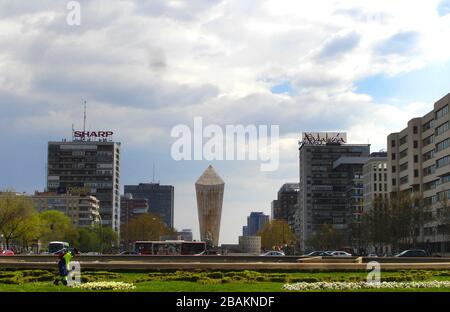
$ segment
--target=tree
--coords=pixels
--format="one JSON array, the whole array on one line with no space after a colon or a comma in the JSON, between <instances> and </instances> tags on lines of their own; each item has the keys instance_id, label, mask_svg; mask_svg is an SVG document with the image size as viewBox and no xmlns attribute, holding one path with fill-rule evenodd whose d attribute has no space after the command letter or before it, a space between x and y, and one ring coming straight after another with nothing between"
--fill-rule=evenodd
<instances>
[{"instance_id":1,"label":"tree","mask_svg":"<svg viewBox=\"0 0 450 312\"><path fill-rule=\"evenodd\" d=\"M261 230L256 234L261 237L261 241L262 247L267 248L272 248L275 246L285 245L288 244L293 245L293 242L295 242L295 235L290 228L286 221L282 220L271 220L265 224Z\"/></svg>"},{"instance_id":2,"label":"tree","mask_svg":"<svg viewBox=\"0 0 450 312\"><path fill-rule=\"evenodd\" d=\"M344 244L344 236L341 231L339 231L330 224L325 223L319 225L317 230L315 234L311 235L308 240L307 245L315 249L320 250L337 250L342 248Z\"/></svg>"},{"instance_id":3,"label":"tree","mask_svg":"<svg viewBox=\"0 0 450 312\"><path fill-rule=\"evenodd\" d=\"M100 250L101 238L99 234L99 231L97 231L93 228L79 228L78 231L78 240L76 246L80 251L87 252Z\"/></svg>"},{"instance_id":4,"label":"tree","mask_svg":"<svg viewBox=\"0 0 450 312\"><path fill-rule=\"evenodd\" d=\"M68 217L63 213L59 211L53 210L48 210L43 212L39 214L40 220L40 241L46 244L51 241L68 241L73 244L76 239L76 232Z\"/></svg>"},{"instance_id":5,"label":"tree","mask_svg":"<svg viewBox=\"0 0 450 312\"><path fill-rule=\"evenodd\" d=\"M21 238L27 233L35 229L35 223L31 222L36 213L32 200L28 197L24 196L18 196L11 192L0 197L0 230L5 240L8 249L11 241L17 239Z\"/></svg>"},{"instance_id":6,"label":"tree","mask_svg":"<svg viewBox=\"0 0 450 312\"><path fill-rule=\"evenodd\" d=\"M140 240L159 240L161 236L166 235L174 234L175 233L172 228L167 227L160 217L154 214L150 213L146 213L141 215L134 217L123 227L122 232L124 241L127 243Z\"/></svg>"},{"instance_id":7,"label":"tree","mask_svg":"<svg viewBox=\"0 0 450 312\"><path fill-rule=\"evenodd\" d=\"M436 234L441 235L442 235L442 242L444 242L446 237L450 234L450 205L447 198L444 198L440 200L439 204L439 208L437 208L435 215L434 220L437 224L437 229ZM444 252L445 248L444 249L444 244L441 244L441 252Z\"/></svg>"}]
</instances>

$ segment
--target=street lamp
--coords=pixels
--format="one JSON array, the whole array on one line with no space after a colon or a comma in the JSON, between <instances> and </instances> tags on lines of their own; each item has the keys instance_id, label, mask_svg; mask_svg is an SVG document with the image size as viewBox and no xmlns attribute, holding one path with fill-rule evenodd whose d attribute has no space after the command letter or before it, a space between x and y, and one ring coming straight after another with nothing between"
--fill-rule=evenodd
<instances>
[{"instance_id":1,"label":"street lamp","mask_svg":"<svg viewBox=\"0 0 450 312\"><path fill-rule=\"evenodd\" d=\"M100 229L100 254L103 254L103 230L101 214L99 212L98 217L100 221L100 225L99 223Z\"/></svg>"}]
</instances>

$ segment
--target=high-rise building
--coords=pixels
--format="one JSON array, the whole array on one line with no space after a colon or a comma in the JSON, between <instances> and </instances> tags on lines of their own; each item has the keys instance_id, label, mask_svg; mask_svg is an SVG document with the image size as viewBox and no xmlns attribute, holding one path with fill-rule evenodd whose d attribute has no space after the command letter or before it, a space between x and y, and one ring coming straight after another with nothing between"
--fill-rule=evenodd
<instances>
[{"instance_id":1,"label":"high-rise building","mask_svg":"<svg viewBox=\"0 0 450 312\"><path fill-rule=\"evenodd\" d=\"M149 210L148 211L157 215L164 221L166 225L172 228L174 227L174 186L170 185L162 185L158 183L141 183L137 185L124 185L124 194L130 194L136 199L148 199Z\"/></svg>"},{"instance_id":2,"label":"high-rise building","mask_svg":"<svg viewBox=\"0 0 450 312\"><path fill-rule=\"evenodd\" d=\"M100 223L99 210L99 201L93 196L85 195L58 194L51 192L35 192L35 194L31 196L31 198L37 211L41 212L49 210L55 210L64 213L71 221L74 226L79 227L89 227L97 225Z\"/></svg>"},{"instance_id":3,"label":"high-rise building","mask_svg":"<svg viewBox=\"0 0 450 312\"><path fill-rule=\"evenodd\" d=\"M442 206L450 197L450 116L449 112L450 100L450 93L435 103L433 109L422 117L410 119L406 128L399 132L390 134L387 139L388 153L388 190L392 196L401 193L413 193L422 194L424 203L430 207L431 213L435 220L426 224L421 228L417 239L430 251L448 252L450 248L450 235L443 230L448 226L441 213Z\"/></svg>"},{"instance_id":4,"label":"high-rise building","mask_svg":"<svg viewBox=\"0 0 450 312\"><path fill-rule=\"evenodd\" d=\"M298 207L298 201L299 183L285 183L279 190L277 196L277 200L272 202L272 219L277 220L283 220L291 224L294 222L294 215L295 211Z\"/></svg>"},{"instance_id":5,"label":"high-rise building","mask_svg":"<svg viewBox=\"0 0 450 312\"><path fill-rule=\"evenodd\" d=\"M243 231L243 236L255 236L264 226L268 221L269 223L269 216L264 214L263 212L251 212L249 216L247 218L247 225Z\"/></svg>"},{"instance_id":6,"label":"high-rise building","mask_svg":"<svg viewBox=\"0 0 450 312\"><path fill-rule=\"evenodd\" d=\"M135 217L143 214L148 212L149 210L148 200L144 198L133 198L132 194L127 193L121 197L121 226L128 224L131 219Z\"/></svg>"},{"instance_id":7,"label":"high-rise building","mask_svg":"<svg viewBox=\"0 0 450 312\"><path fill-rule=\"evenodd\" d=\"M218 246L219 240L221 216L222 211L224 188L225 183L219 175L215 171L211 165L203 172L203 173L195 183L200 231L201 241L211 241L214 246Z\"/></svg>"},{"instance_id":8,"label":"high-rise building","mask_svg":"<svg viewBox=\"0 0 450 312\"><path fill-rule=\"evenodd\" d=\"M99 200L100 208L101 221L103 225L112 227L115 231L119 232L120 228L120 193L119 189L120 169L120 148L121 144L117 142L107 141L109 139L89 140L82 136L81 138L70 141L52 142L48 142L48 159L47 190L51 192L90 195L94 196ZM82 133L78 131L74 133ZM92 132L87 134L97 133ZM102 134L105 132L98 132Z\"/></svg>"},{"instance_id":9,"label":"high-rise building","mask_svg":"<svg viewBox=\"0 0 450 312\"><path fill-rule=\"evenodd\" d=\"M373 206L374 201L377 197L379 198L388 199L388 192L387 185L388 181L387 174L387 152L376 152L370 154L368 161L364 164L363 169L363 200L364 204L363 211L366 212L370 210Z\"/></svg>"},{"instance_id":10,"label":"high-rise building","mask_svg":"<svg viewBox=\"0 0 450 312\"><path fill-rule=\"evenodd\" d=\"M355 157L368 157L370 152L370 144L346 144L346 134L340 133L304 133L299 149L300 174L299 189L299 208L296 217L294 230L298 238L299 248L303 251L307 249L306 243L310 237L316 233L322 224L328 224L344 234L349 229L349 224L352 219L348 203L348 189L349 177L348 172L341 172L335 168L335 162L342 156Z\"/></svg>"}]
</instances>

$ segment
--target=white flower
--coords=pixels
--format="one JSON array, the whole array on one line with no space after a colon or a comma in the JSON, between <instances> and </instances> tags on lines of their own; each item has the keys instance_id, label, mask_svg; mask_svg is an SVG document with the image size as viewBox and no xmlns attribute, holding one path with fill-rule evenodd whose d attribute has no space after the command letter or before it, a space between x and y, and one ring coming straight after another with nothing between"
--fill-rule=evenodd
<instances>
[{"instance_id":1,"label":"white flower","mask_svg":"<svg viewBox=\"0 0 450 312\"><path fill-rule=\"evenodd\" d=\"M408 289L421 288L450 288L450 281L423 281L419 282L381 282L379 283L373 282L319 282L311 283L303 282L292 284L285 284L282 289L293 291L320 290L342 290L365 289L377 289L382 288L395 289L404 288Z\"/></svg>"},{"instance_id":2,"label":"white flower","mask_svg":"<svg viewBox=\"0 0 450 312\"><path fill-rule=\"evenodd\" d=\"M136 288L132 283L118 282L110 281L108 282L92 282L84 283L72 286L75 287L73 288L92 290L110 290L119 291L132 290Z\"/></svg>"}]
</instances>

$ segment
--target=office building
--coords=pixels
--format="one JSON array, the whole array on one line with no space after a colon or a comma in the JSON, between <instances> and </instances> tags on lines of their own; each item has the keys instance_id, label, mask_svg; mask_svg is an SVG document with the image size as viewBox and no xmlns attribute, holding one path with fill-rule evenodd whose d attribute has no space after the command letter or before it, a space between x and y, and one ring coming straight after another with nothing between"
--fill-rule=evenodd
<instances>
[{"instance_id":1,"label":"office building","mask_svg":"<svg viewBox=\"0 0 450 312\"><path fill-rule=\"evenodd\" d=\"M128 224L131 219L138 216L143 214L148 213L149 209L148 200L144 198L133 198L132 194L127 193L121 197L121 226Z\"/></svg>"},{"instance_id":2,"label":"office building","mask_svg":"<svg viewBox=\"0 0 450 312\"><path fill-rule=\"evenodd\" d=\"M52 192L35 192L35 194L31 196L31 198L35 207L38 212L53 210L64 213L71 221L74 226L79 227L91 227L100 224L100 216L99 209L100 211L99 200L94 197L95 196L85 195L57 194Z\"/></svg>"},{"instance_id":3,"label":"office building","mask_svg":"<svg viewBox=\"0 0 450 312\"><path fill-rule=\"evenodd\" d=\"M295 220L294 216L295 212L298 208L298 201L299 183L285 183L279 190L277 196L277 200L272 201L272 219L277 220L283 220L287 222L290 226L294 226Z\"/></svg>"},{"instance_id":4,"label":"office building","mask_svg":"<svg viewBox=\"0 0 450 312\"><path fill-rule=\"evenodd\" d=\"M147 199L149 207L149 212L160 216L164 223L168 226L172 228L174 227L174 186L170 185L162 185L158 183L140 183L137 185L124 185L124 193L132 195L134 199Z\"/></svg>"},{"instance_id":5,"label":"office building","mask_svg":"<svg viewBox=\"0 0 450 312\"><path fill-rule=\"evenodd\" d=\"M387 183L388 185L387 168L387 152L376 152L370 154L368 161L364 164L363 169L363 202L364 204L363 211L366 212L372 209L375 198L381 198L386 199L389 197L388 194Z\"/></svg>"},{"instance_id":6,"label":"office building","mask_svg":"<svg viewBox=\"0 0 450 312\"><path fill-rule=\"evenodd\" d=\"M112 227L115 231L119 232L120 226L120 194L119 190L120 168L120 143L109 141L106 139L89 139L84 136L80 137L79 136L71 141L48 142L47 187L48 192L56 192L60 194L64 193L95 196L99 200L100 208L101 221L103 225ZM81 133L77 131L73 133Z\"/></svg>"},{"instance_id":7,"label":"office building","mask_svg":"<svg viewBox=\"0 0 450 312\"><path fill-rule=\"evenodd\" d=\"M414 118L409 121L406 128L399 132L390 134L387 139L388 149L388 190L391 196L402 193L411 193L422 194L424 202L429 208L434 220L426 224L421 228L417 239L430 251L449 252L450 248L449 234L445 229L449 227L442 213L443 204L450 198L450 116L449 112L450 94L447 95L435 103L433 109L422 117Z\"/></svg>"},{"instance_id":8,"label":"office building","mask_svg":"<svg viewBox=\"0 0 450 312\"><path fill-rule=\"evenodd\" d=\"M268 222L269 222L269 216L264 214L263 212L251 212L249 216L247 218L247 224L248 225L243 228L243 236L255 236L259 231L263 229L264 225Z\"/></svg>"},{"instance_id":9,"label":"office building","mask_svg":"<svg viewBox=\"0 0 450 312\"><path fill-rule=\"evenodd\" d=\"M317 233L320 225L329 224L348 238L347 231L352 220L352 216L348 202L348 192L349 174L345 171L336 170L336 161L342 157L368 157L370 152L370 144L346 144L346 133L304 133L299 148L300 177L299 186L299 203L295 221L294 231L298 238L300 250L304 251L309 248L306 244L311 236Z\"/></svg>"},{"instance_id":10,"label":"office building","mask_svg":"<svg viewBox=\"0 0 450 312\"><path fill-rule=\"evenodd\" d=\"M193 234L191 229L182 229L182 231L177 232L177 234L180 240L189 241L193 241Z\"/></svg>"},{"instance_id":11,"label":"office building","mask_svg":"<svg viewBox=\"0 0 450 312\"><path fill-rule=\"evenodd\" d=\"M221 177L217 174L211 165L203 172L203 173L195 183L200 232L201 241L210 241L214 246L218 246L219 240L221 218L223 201L224 189L225 184Z\"/></svg>"}]
</instances>

